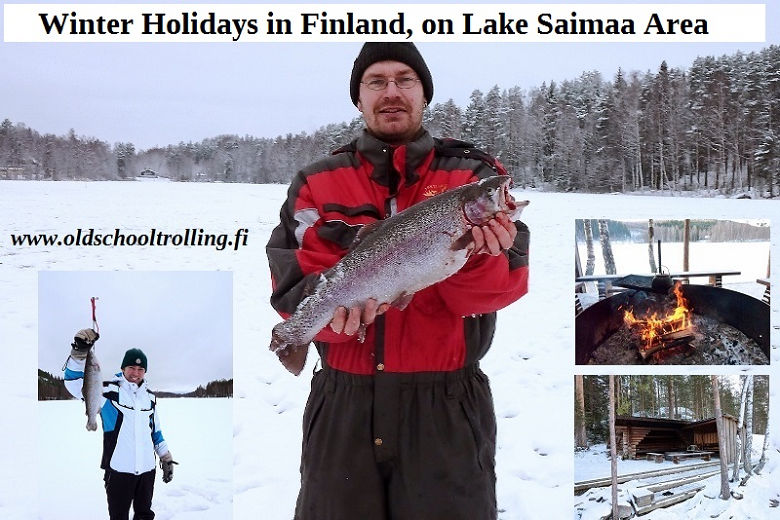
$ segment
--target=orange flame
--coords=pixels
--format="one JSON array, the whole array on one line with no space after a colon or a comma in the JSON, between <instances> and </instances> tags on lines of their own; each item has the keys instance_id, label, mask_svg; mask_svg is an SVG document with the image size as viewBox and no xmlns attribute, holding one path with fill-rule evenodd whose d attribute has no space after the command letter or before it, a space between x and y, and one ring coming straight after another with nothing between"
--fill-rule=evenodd
<instances>
[{"instance_id":1,"label":"orange flame","mask_svg":"<svg viewBox=\"0 0 780 520\"><path fill-rule=\"evenodd\" d=\"M634 314L632 309L624 312L624 321L628 327L634 326L639 330L640 336L644 343L641 348L646 350L651 348L660 342L660 338L669 333L684 330L690 326L690 319L689 315L690 311L687 300L683 297L680 282L676 282L673 291L677 303L673 312L665 316L659 317L657 311L648 317L637 318Z\"/></svg>"}]
</instances>

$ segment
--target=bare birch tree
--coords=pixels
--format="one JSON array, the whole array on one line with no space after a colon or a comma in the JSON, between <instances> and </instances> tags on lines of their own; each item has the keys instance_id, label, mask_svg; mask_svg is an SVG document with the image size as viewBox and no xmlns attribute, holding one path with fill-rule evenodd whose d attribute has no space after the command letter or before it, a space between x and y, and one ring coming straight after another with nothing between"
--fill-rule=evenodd
<instances>
[{"instance_id":1,"label":"bare birch tree","mask_svg":"<svg viewBox=\"0 0 780 520\"><path fill-rule=\"evenodd\" d=\"M743 465L746 475L753 475L752 462L752 448L753 426L753 377L750 375L747 384L747 390L745 416L745 429L744 427L745 437L743 447L743 455L744 461Z\"/></svg>"},{"instance_id":2,"label":"bare birch tree","mask_svg":"<svg viewBox=\"0 0 780 520\"><path fill-rule=\"evenodd\" d=\"M615 408L614 385L614 375L609 375L609 424L610 446L611 475L612 483L611 493L612 501L612 519L615 520L619 519L618 495L617 472L617 454L615 426Z\"/></svg>"},{"instance_id":3,"label":"bare birch tree","mask_svg":"<svg viewBox=\"0 0 780 520\"><path fill-rule=\"evenodd\" d=\"M767 459L766 454L768 447L770 430L768 425L770 421L767 421L767 427L764 434L764 439L763 443L761 456L758 463L754 469L754 473L759 474L763 468L765 464Z\"/></svg>"},{"instance_id":4,"label":"bare birch tree","mask_svg":"<svg viewBox=\"0 0 780 520\"><path fill-rule=\"evenodd\" d=\"M611 246L608 224L607 220L602 220L598 220L600 239L604 261L606 274L616 274L616 269L614 257Z\"/></svg>"},{"instance_id":5,"label":"bare birch tree","mask_svg":"<svg viewBox=\"0 0 780 520\"><path fill-rule=\"evenodd\" d=\"M742 387L740 401L740 410L738 420L736 444L736 452L733 467L731 480L735 481L739 479L739 467L741 463L742 453L742 447L744 435L744 420L747 392L747 384L748 378L752 378L752 375L742 376Z\"/></svg>"},{"instance_id":6,"label":"bare birch tree","mask_svg":"<svg viewBox=\"0 0 780 520\"><path fill-rule=\"evenodd\" d=\"M721 483L720 498L724 500L728 500L730 496L729 480L727 462L728 455L727 451L719 389L718 376L711 375L713 399L715 410L716 425L719 447L720 470L721 476Z\"/></svg>"},{"instance_id":7,"label":"bare birch tree","mask_svg":"<svg viewBox=\"0 0 780 520\"><path fill-rule=\"evenodd\" d=\"M586 242L587 252L586 269L585 274L590 275L594 274L595 268L595 255L593 242L592 221L591 219L584 219L583 224Z\"/></svg>"},{"instance_id":8,"label":"bare birch tree","mask_svg":"<svg viewBox=\"0 0 780 520\"><path fill-rule=\"evenodd\" d=\"M585 418L584 384L582 375L575 375L575 442L577 448L587 448L588 446Z\"/></svg>"},{"instance_id":9,"label":"bare birch tree","mask_svg":"<svg viewBox=\"0 0 780 520\"><path fill-rule=\"evenodd\" d=\"M653 219L649 219L648 224L648 255L650 271L652 273L656 273L658 269L656 265L655 257L654 244L654 223Z\"/></svg>"}]
</instances>

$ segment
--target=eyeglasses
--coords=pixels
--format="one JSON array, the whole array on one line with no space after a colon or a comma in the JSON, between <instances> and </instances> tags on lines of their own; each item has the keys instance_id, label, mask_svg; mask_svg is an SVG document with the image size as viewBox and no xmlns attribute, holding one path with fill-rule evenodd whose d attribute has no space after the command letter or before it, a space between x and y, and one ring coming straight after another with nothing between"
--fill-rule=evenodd
<instances>
[{"instance_id":1,"label":"eyeglasses","mask_svg":"<svg viewBox=\"0 0 780 520\"><path fill-rule=\"evenodd\" d=\"M411 89L421 79L412 77L402 77L393 79L381 78L376 78L366 82L360 82L368 87L370 90L379 91L386 89L391 81L393 83L400 89Z\"/></svg>"}]
</instances>

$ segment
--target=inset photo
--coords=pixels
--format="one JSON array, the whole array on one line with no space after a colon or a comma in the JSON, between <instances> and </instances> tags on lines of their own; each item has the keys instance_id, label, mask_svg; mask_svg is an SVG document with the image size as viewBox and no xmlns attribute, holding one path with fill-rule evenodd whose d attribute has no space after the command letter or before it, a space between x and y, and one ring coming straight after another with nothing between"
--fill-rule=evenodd
<instances>
[{"instance_id":1,"label":"inset photo","mask_svg":"<svg viewBox=\"0 0 780 520\"><path fill-rule=\"evenodd\" d=\"M575 375L575 413L574 496L575 518L584 520L612 518L682 519L697 518L768 518L775 495L771 468L776 466L777 452L770 447L768 438L769 396L769 375L690 375L686 376L614 375Z\"/></svg>"},{"instance_id":2,"label":"inset photo","mask_svg":"<svg viewBox=\"0 0 780 520\"><path fill-rule=\"evenodd\" d=\"M575 276L575 364L618 365L764 365L770 363L770 220L606 220L585 219L576 221Z\"/></svg>"},{"instance_id":3,"label":"inset photo","mask_svg":"<svg viewBox=\"0 0 780 520\"><path fill-rule=\"evenodd\" d=\"M38 452L39 520L57 520L93 518L178 518L180 513L198 511L198 518L219 520L232 517L232 395L233 391L232 350L232 272L73 272L43 271L39 273L38 360Z\"/></svg>"}]
</instances>

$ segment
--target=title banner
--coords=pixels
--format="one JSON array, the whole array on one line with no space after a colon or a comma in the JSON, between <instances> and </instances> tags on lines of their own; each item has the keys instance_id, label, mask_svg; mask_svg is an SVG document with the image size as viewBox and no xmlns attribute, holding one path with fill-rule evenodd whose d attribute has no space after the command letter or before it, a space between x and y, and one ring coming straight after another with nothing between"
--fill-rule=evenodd
<instances>
[{"instance_id":1,"label":"title banner","mask_svg":"<svg viewBox=\"0 0 780 520\"><path fill-rule=\"evenodd\" d=\"M11 42L304 42L387 41L446 42L687 42L696 43L765 41L765 6L761 4L580 4L557 5L537 4L498 4L476 5L454 4L224 4L4 4L4 42Z\"/></svg>"}]
</instances>

